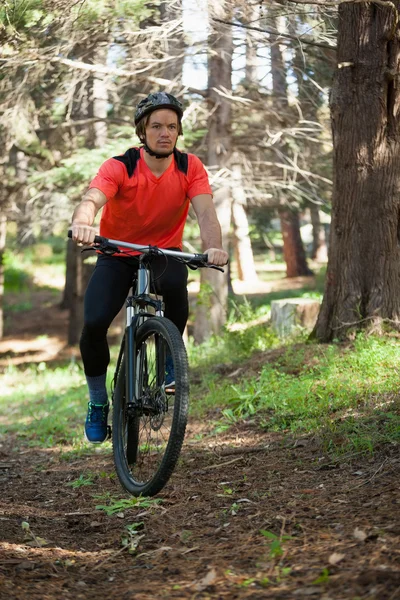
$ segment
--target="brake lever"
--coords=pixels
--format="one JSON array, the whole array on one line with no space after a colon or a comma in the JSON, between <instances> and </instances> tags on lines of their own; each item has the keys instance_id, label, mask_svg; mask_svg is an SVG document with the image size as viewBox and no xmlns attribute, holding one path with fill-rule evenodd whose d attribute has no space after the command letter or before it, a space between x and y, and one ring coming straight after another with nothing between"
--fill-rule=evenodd
<instances>
[{"instance_id":1,"label":"brake lever","mask_svg":"<svg viewBox=\"0 0 400 600\"><path fill-rule=\"evenodd\" d=\"M122 252L118 247L111 244L106 243L102 242L103 243L99 243L95 244L90 248L87 249L97 251L97 250L102 254L111 256L114 254L120 253Z\"/></svg>"},{"instance_id":2,"label":"brake lever","mask_svg":"<svg viewBox=\"0 0 400 600\"><path fill-rule=\"evenodd\" d=\"M225 272L223 268L215 265L207 265L208 268L214 269L219 271L223 273Z\"/></svg>"}]
</instances>

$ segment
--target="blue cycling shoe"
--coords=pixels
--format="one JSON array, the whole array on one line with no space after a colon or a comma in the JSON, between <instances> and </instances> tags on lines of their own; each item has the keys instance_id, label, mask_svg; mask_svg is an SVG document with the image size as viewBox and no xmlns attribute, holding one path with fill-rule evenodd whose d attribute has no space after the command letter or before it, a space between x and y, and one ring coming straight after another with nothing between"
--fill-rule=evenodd
<instances>
[{"instance_id":1,"label":"blue cycling shoe","mask_svg":"<svg viewBox=\"0 0 400 600\"><path fill-rule=\"evenodd\" d=\"M89 401L88 406L88 410L85 425L85 434L88 441L92 443L103 443L108 436L109 430L107 425L107 421L109 409L109 403L105 404L95 404Z\"/></svg>"},{"instance_id":2,"label":"blue cycling shoe","mask_svg":"<svg viewBox=\"0 0 400 600\"><path fill-rule=\"evenodd\" d=\"M170 392L174 392L175 390L175 377L173 360L171 355L166 356L165 378L165 390Z\"/></svg>"}]
</instances>

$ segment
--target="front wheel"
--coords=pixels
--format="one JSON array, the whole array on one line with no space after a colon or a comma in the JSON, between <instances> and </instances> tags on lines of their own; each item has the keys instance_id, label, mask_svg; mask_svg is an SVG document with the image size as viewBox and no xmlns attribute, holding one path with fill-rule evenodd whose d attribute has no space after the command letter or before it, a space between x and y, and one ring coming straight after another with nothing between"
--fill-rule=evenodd
<instances>
[{"instance_id":1,"label":"front wheel","mask_svg":"<svg viewBox=\"0 0 400 600\"><path fill-rule=\"evenodd\" d=\"M188 364L185 347L181 336L175 325L164 317L152 317L144 322L138 329L136 334L135 385L137 400L133 402L126 402L126 388L125 379L127 371L124 357L118 375L113 397L113 418L112 437L115 468L122 486L132 495L154 496L165 486L175 467L182 447L187 421L189 393ZM169 393L165 385L166 365L172 361L175 377L175 393Z\"/></svg>"}]
</instances>

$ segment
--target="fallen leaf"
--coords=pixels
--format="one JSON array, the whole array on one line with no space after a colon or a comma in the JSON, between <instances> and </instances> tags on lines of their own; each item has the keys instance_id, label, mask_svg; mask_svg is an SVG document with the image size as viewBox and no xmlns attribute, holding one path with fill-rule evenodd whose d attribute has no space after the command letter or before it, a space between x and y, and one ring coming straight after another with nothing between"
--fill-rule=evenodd
<instances>
[{"instance_id":1,"label":"fallen leaf","mask_svg":"<svg viewBox=\"0 0 400 600\"><path fill-rule=\"evenodd\" d=\"M160 554L164 552L168 552L172 550L173 550L173 548L168 546L163 546L161 547L151 551L144 552L138 555L137 558L139 558L145 556L151 556ZM145 536L140 536L143 537Z\"/></svg>"},{"instance_id":2,"label":"fallen leaf","mask_svg":"<svg viewBox=\"0 0 400 600\"><path fill-rule=\"evenodd\" d=\"M36 537L32 540L25 542L25 545L32 547L41 547L49 544L50 542L43 538L38 536L34 536Z\"/></svg>"},{"instance_id":3,"label":"fallen leaf","mask_svg":"<svg viewBox=\"0 0 400 600\"><path fill-rule=\"evenodd\" d=\"M211 568L205 576L194 584L194 589L197 591L203 591L208 587L214 583L217 577L217 574L215 568Z\"/></svg>"},{"instance_id":4,"label":"fallen leaf","mask_svg":"<svg viewBox=\"0 0 400 600\"><path fill-rule=\"evenodd\" d=\"M185 555L191 552L197 551L200 547L201 546L196 546L191 548L181 551L182 556L183 555Z\"/></svg>"},{"instance_id":5,"label":"fallen leaf","mask_svg":"<svg viewBox=\"0 0 400 600\"><path fill-rule=\"evenodd\" d=\"M315 588L307 587L303 587L305 588L300 588L294 591L293 594L295 596L304 596L319 595L320 597L321 590L320 592L320 588L316 587Z\"/></svg>"},{"instance_id":6,"label":"fallen leaf","mask_svg":"<svg viewBox=\"0 0 400 600\"><path fill-rule=\"evenodd\" d=\"M345 558L345 554L335 552L331 554L328 560L329 564L334 565L338 564L341 561Z\"/></svg>"},{"instance_id":7,"label":"fallen leaf","mask_svg":"<svg viewBox=\"0 0 400 600\"><path fill-rule=\"evenodd\" d=\"M16 570L31 570L35 569L36 565L36 563L28 561L23 561L16 565Z\"/></svg>"},{"instance_id":8,"label":"fallen leaf","mask_svg":"<svg viewBox=\"0 0 400 600\"><path fill-rule=\"evenodd\" d=\"M358 528L356 528L353 532L353 537L359 541L365 541L366 537L367 539L367 534L363 531Z\"/></svg>"}]
</instances>

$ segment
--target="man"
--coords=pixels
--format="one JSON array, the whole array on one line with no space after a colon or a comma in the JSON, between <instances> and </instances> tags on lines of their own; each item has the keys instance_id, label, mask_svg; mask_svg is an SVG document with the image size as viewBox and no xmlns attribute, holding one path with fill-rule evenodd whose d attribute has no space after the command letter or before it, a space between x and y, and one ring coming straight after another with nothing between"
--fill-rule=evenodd
<instances>
[{"instance_id":1,"label":"man","mask_svg":"<svg viewBox=\"0 0 400 600\"><path fill-rule=\"evenodd\" d=\"M177 138L182 132L182 104L171 94L160 92L149 95L138 104L135 114L136 133L143 144L142 148L131 148L123 155L108 159L101 167L82 200L73 213L71 229L73 238L77 243L92 244L97 231L92 226L97 213L103 208L100 224L100 235L133 243L169 248L181 249L183 231L191 201L198 220L204 250L208 255L209 264L225 265L229 255L222 249L221 232L212 199L212 194L205 168L195 155L182 153L176 149ZM106 335L111 322L123 306L138 265L137 258L126 253L113 256L100 255L85 295L84 324L80 344L82 358L89 391L88 411L85 426L85 433L88 440L94 443L102 443L106 438L109 406L106 387L106 373L110 357ZM165 316L172 320L183 334L188 315L187 267L175 260L156 259L153 267L158 293L162 294L165 305ZM174 385L173 364L167 364L166 384Z\"/></svg>"}]
</instances>

